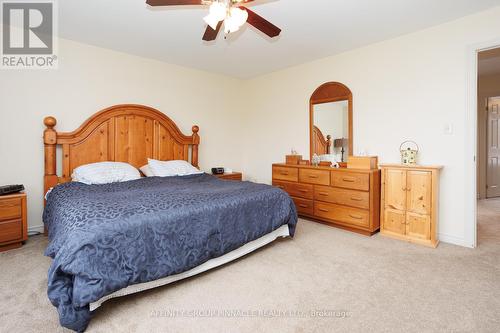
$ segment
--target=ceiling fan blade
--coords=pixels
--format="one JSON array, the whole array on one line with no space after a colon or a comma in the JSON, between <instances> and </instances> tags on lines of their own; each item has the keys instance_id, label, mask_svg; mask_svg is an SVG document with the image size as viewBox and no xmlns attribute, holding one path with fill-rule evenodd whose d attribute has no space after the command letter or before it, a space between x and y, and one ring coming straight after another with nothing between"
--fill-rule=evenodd
<instances>
[{"instance_id":1,"label":"ceiling fan blade","mask_svg":"<svg viewBox=\"0 0 500 333\"><path fill-rule=\"evenodd\" d=\"M248 18L247 22L270 37L272 38L277 36L281 33L281 29L276 26L265 19L254 12L245 7L240 7L248 12Z\"/></svg>"},{"instance_id":2,"label":"ceiling fan blade","mask_svg":"<svg viewBox=\"0 0 500 333\"><path fill-rule=\"evenodd\" d=\"M184 5L203 5L205 1L199 0L147 0L146 3L151 6L165 6Z\"/></svg>"},{"instance_id":3,"label":"ceiling fan blade","mask_svg":"<svg viewBox=\"0 0 500 333\"><path fill-rule=\"evenodd\" d=\"M220 21L217 26L216 30L212 29L210 25L207 25L207 26L206 30L202 39L206 41L211 41L215 40L220 30L223 23L223 21Z\"/></svg>"}]
</instances>

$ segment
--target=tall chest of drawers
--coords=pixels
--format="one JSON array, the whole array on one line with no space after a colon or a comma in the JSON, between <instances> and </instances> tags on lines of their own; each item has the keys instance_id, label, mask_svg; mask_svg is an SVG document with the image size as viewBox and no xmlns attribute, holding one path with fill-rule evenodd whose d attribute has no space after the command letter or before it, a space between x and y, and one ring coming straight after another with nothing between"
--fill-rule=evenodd
<instances>
[{"instance_id":1,"label":"tall chest of drawers","mask_svg":"<svg viewBox=\"0 0 500 333\"><path fill-rule=\"evenodd\" d=\"M299 215L303 217L310 218L328 224L367 235L371 235L378 231L380 226L380 180L381 174L380 170L344 169L336 169L329 167L321 167L279 164L273 164L273 184L287 192L295 202Z\"/></svg>"}]
</instances>

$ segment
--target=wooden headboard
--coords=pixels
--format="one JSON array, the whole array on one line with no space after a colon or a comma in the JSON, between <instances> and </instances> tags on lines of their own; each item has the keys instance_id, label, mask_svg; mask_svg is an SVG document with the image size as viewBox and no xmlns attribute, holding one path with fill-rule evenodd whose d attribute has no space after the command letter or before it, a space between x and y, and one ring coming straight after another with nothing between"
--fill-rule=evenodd
<instances>
[{"instance_id":1,"label":"wooden headboard","mask_svg":"<svg viewBox=\"0 0 500 333\"><path fill-rule=\"evenodd\" d=\"M44 132L45 168L44 180L45 192L59 183L63 183L71 180L71 174L75 168L84 164L107 161L127 162L138 168L146 164L148 158L163 160L186 160L198 168L198 148L200 141L198 125L192 127L193 134L189 136L184 135L173 121L158 110L143 105L118 105L103 110L95 114L82 124L79 128L72 132L66 133L56 132L55 127L58 121L53 117L47 117L43 120L46 127ZM57 176L57 160L56 153L58 145L62 146L62 176Z\"/></svg>"},{"instance_id":2,"label":"wooden headboard","mask_svg":"<svg viewBox=\"0 0 500 333\"><path fill-rule=\"evenodd\" d=\"M331 147L332 143L331 139L331 135L329 135L325 138L321 131L317 126L313 126L313 136L312 138L313 152L317 154L318 155L330 154L331 152Z\"/></svg>"}]
</instances>

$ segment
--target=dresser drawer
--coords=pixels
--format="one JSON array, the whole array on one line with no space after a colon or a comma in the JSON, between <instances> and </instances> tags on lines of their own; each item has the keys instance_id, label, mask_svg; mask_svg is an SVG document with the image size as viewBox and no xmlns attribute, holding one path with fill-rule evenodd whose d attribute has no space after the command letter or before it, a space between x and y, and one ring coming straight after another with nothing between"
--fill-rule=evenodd
<instances>
[{"instance_id":1,"label":"dresser drawer","mask_svg":"<svg viewBox=\"0 0 500 333\"><path fill-rule=\"evenodd\" d=\"M308 199L313 199L313 185L304 184L298 183L292 183L280 181L273 181L273 186L279 187L280 188L290 194L290 196Z\"/></svg>"},{"instance_id":2,"label":"dresser drawer","mask_svg":"<svg viewBox=\"0 0 500 333\"><path fill-rule=\"evenodd\" d=\"M14 221L0 222L0 243L9 242L19 240L23 239L22 238L23 231L22 228L22 221L20 220L16 220Z\"/></svg>"},{"instance_id":3,"label":"dresser drawer","mask_svg":"<svg viewBox=\"0 0 500 333\"><path fill-rule=\"evenodd\" d=\"M0 221L5 220L9 220L19 218L21 218L22 214L22 207L21 198L11 198L13 199L8 199L0 200Z\"/></svg>"},{"instance_id":4,"label":"dresser drawer","mask_svg":"<svg viewBox=\"0 0 500 333\"><path fill-rule=\"evenodd\" d=\"M314 204L314 215L323 218L338 222L342 224L346 224L363 227L369 227L369 211L332 204L328 203L316 202Z\"/></svg>"},{"instance_id":5,"label":"dresser drawer","mask_svg":"<svg viewBox=\"0 0 500 333\"><path fill-rule=\"evenodd\" d=\"M331 187L323 186L315 186L314 191L314 199L317 200L336 204L345 205L358 208L365 209L370 209L369 192L365 192Z\"/></svg>"},{"instance_id":6,"label":"dresser drawer","mask_svg":"<svg viewBox=\"0 0 500 333\"><path fill-rule=\"evenodd\" d=\"M330 178L329 171L324 170L304 169L300 169L299 176L299 181L301 182L320 185L330 185Z\"/></svg>"},{"instance_id":7,"label":"dresser drawer","mask_svg":"<svg viewBox=\"0 0 500 333\"><path fill-rule=\"evenodd\" d=\"M350 172L338 171L331 171L331 178L332 186L340 187L350 189L369 191L370 187L370 178L369 174L363 173Z\"/></svg>"},{"instance_id":8,"label":"dresser drawer","mask_svg":"<svg viewBox=\"0 0 500 333\"><path fill-rule=\"evenodd\" d=\"M273 166L272 173L272 178L277 180L281 180L297 182L298 180L298 169L296 168L283 167L277 166Z\"/></svg>"},{"instance_id":9,"label":"dresser drawer","mask_svg":"<svg viewBox=\"0 0 500 333\"><path fill-rule=\"evenodd\" d=\"M296 206L298 213L312 216L314 212L314 207L313 202L314 201L305 199L293 197L292 198Z\"/></svg>"}]
</instances>

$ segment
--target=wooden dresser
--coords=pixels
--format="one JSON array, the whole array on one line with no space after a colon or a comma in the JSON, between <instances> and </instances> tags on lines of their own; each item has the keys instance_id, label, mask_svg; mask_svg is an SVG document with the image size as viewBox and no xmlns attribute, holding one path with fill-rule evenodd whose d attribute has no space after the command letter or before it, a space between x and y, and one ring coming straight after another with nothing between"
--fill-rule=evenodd
<instances>
[{"instance_id":1,"label":"wooden dresser","mask_svg":"<svg viewBox=\"0 0 500 333\"><path fill-rule=\"evenodd\" d=\"M426 167L422 166L382 165L382 203L381 234L395 238L432 247L436 247L439 241L437 236L438 228L439 175L441 166Z\"/></svg>"},{"instance_id":2,"label":"wooden dresser","mask_svg":"<svg viewBox=\"0 0 500 333\"><path fill-rule=\"evenodd\" d=\"M20 247L24 241L28 240L27 231L27 219L26 198L26 194L22 193L9 195L0 196L0 252Z\"/></svg>"},{"instance_id":3,"label":"wooden dresser","mask_svg":"<svg viewBox=\"0 0 500 333\"><path fill-rule=\"evenodd\" d=\"M380 170L344 169L345 168L336 169L329 167L320 167L282 164L274 164L272 172L273 176L273 185L278 187L289 193L296 205L299 215L345 229L367 235L371 235L378 231L380 216Z\"/></svg>"}]
</instances>

